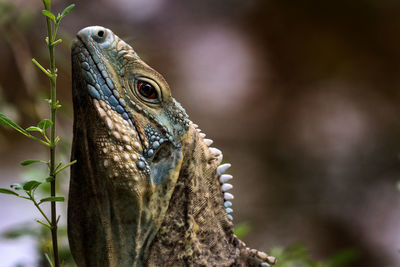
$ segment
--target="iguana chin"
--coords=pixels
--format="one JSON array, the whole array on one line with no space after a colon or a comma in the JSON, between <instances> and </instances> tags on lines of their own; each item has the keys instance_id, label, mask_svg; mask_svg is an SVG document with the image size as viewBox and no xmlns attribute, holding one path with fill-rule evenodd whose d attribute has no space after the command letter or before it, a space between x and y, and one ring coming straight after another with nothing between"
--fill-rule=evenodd
<instances>
[{"instance_id":1,"label":"iguana chin","mask_svg":"<svg viewBox=\"0 0 400 267\"><path fill-rule=\"evenodd\" d=\"M71 251L78 266L267 266L276 260L262 252L249 248L234 235L230 212L232 194L225 192L233 187L226 182L233 177L224 173L230 164L221 164L222 154L218 149L210 147L212 140L208 139L188 117L181 105L172 98L169 86L162 76L142 61L133 49L111 31L103 27L93 26L80 30L72 47L72 69L74 116L74 130L72 159L79 161L72 167L70 186L68 212L68 232Z\"/></svg>"}]
</instances>

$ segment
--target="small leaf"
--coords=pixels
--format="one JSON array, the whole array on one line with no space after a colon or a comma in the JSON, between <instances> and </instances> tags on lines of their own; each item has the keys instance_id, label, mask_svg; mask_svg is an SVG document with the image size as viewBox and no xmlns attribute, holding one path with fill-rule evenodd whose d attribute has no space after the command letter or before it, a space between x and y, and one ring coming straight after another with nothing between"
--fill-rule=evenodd
<instances>
[{"instance_id":1,"label":"small leaf","mask_svg":"<svg viewBox=\"0 0 400 267\"><path fill-rule=\"evenodd\" d=\"M39 204L41 204L45 202L64 202L64 197L46 197L48 198L44 198L40 200Z\"/></svg>"},{"instance_id":2,"label":"small leaf","mask_svg":"<svg viewBox=\"0 0 400 267\"><path fill-rule=\"evenodd\" d=\"M22 166L26 166L30 165L34 163L38 163L43 161L40 160L27 160L23 161L19 164Z\"/></svg>"},{"instance_id":3,"label":"small leaf","mask_svg":"<svg viewBox=\"0 0 400 267\"><path fill-rule=\"evenodd\" d=\"M38 127L43 130L45 130L49 128L49 127L53 125L53 122L47 119L46 119L42 120L42 121L38 123L37 127Z\"/></svg>"},{"instance_id":4,"label":"small leaf","mask_svg":"<svg viewBox=\"0 0 400 267\"><path fill-rule=\"evenodd\" d=\"M59 39L51 44L54 46L62 42L62 39Z\"/></svg>"},{"instance_id":5,"label":"small leaf","mask_svg":"<svg viewBox=\"0 0 400 267\"><path fill-rule=\"evenodd\" d=\"M35 219L36 222L39 223L44 226L50 229L51 229L51 226L50 225L39 220Z\"/></svg>"},{"instance_id":6,"label":"small leaf","mask_svg":"<svg viewBox=\"0 0 400 267\"><path fill-rule=\"evenodd\" d=\"M16 130L25 135L30 135L24 129L14 122L4 114L0 112L0 125L2 125L10 127Z\"/></svg>"},{"instance_id":7,"label":"small leaf","mask_svg":"<svg viewBox=\"0 0 400 267\"><path fill-rule=\"evenodd\" d=\"M45 73L50 79L51 75L50 71L45 69L36 59L32 58L32 62L44 73ZM46 39L46 43L48 43L48 39Z\"/></svg>"},{"instance_id":8,"label":"small leaf","mask_svg":"<svg viewBox=\"0 0 400 267\"><path fill-rule=\"evenodd\" d=\"M4 188L0 188L0 193L5 194L13 195L18 196L20 195L15 192L9 189Z\"/></svg>"},{"instance_id":9,"label":"small leaf","mask_svg":"<svg viewBox=\"0 0 400 267\"><path fill-rule=\"evenodd\" d=\"M49 183L53 181L54 181L54 177L50 177L52 176L48 177L44 180Z\"/></svg>"},{"instance_id":10,"label":"small leaf","mask_svg":"<svg viewBox=\"0 0 400 267\"><path fill-rule=\"evenodd\" d=\"M23 190L27 191L31 191L35 190L38 186L42 184L41 182L35 180L31 180L26 182L23 184Z\"/></svg>"},{"instance_id":11,"label":"small leaf","mask_svg":"<svg viewBox=\"0 0 400 267\"><path fill-rule=\"evenodd\" d=\"M64 9L60 16L59 15L58 21L59 21L69 13L71 12L71 11L75 6L75 4L72 4L70 5Z\"/></svg>"},{"instance_id":12,"label":"small leaf","mask_svg":"<svg viewBox=\"0 0 400 267\"><path fill-rule=\"evenodd\" d=\"M49 18L55 22L55 15L49 11L47 10L42 10L42 14Z\"/></svg>"},{"instance_id":13,"label":"small leaf","mask_svg":"<svg viewBox=\"0 0 400 267\"><path fill-rule=\"evenodd\" d=\"M59 170L57 166L55 173L56 174L57 174L67 168L71 166L77 162L77 160L73 160L75 161L70 162L64 166L60 169Z\"/></svg>"},{"instance_id":14,"label":"small leaf","mask_svg":"<svg viewBox=\"0 0 400 267\"><path fill-rule=\"evenodd\" d=\"M26 131L35 131L42 132L42 129L39 128L35 126L31 126L27 128Z\"/></svg>"}]
</instances>

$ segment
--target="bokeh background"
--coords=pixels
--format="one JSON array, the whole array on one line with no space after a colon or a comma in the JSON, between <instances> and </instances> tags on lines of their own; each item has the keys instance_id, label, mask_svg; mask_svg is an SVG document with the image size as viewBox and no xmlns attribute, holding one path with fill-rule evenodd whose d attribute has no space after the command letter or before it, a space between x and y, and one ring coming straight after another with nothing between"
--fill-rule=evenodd
<instances>
[{"instance_id":1,"label":"bokeh background","mask_svg":"<svg viewBox=\"0 0 400 267\"><path fill-rule=\"evenodd\" d=\"M63 43L57 50L58 82L58 96L63 106L59 113L58 133L63 139L62 147L66 156L72 136L70 45L75 33L85 26L100 25L109 28L134 47L143 59L166 77L177 100L183 105L190 116L224 154L225 160L232 163L235 223L247 223L251 230L243 239L252 247L270 252L271 248L302 244L316 261L328 259L340 251L350 251L353 260L345 266L400 266L400 194L396 185L400 177L400 1L339 0L333 1L240 0L198 1L176 0L81 0L75 1L76 7L63 21L60 32ZM24 127L34 124L47 114L48 80L30 63L33 56L46 65L45 27L41 0L0 0L0 111L7 114ZM18 161L34 157L47 158L47 151L7 129L0 128L0 187L6 187L27 177ZM38 258L35 237L24 237L17 239L0 239L0 266L34 266ZM0 233L39 217L28 202L0 194ZM53 12L61 12L71 1L53 0ZM67 176L64 180L64 192L69 181Z\"/></svg>"}]
</instances>

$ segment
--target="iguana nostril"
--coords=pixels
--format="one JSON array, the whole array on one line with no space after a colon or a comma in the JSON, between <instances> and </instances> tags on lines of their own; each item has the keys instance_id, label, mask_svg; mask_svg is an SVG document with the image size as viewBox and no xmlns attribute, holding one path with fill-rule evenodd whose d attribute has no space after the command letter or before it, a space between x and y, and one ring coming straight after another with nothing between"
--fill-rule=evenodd
<instances>
[{"instance_id":1,"label":"iguana nostril","mask_svg":"<svg viewBox=\"0 0 400 267\"><path fill-rule=\"evenodd\" d=\"M105 31L102 30L98 31L97 35L100 37L103 37L104 36L104 32Z\"/></svg>"}]
</instances>

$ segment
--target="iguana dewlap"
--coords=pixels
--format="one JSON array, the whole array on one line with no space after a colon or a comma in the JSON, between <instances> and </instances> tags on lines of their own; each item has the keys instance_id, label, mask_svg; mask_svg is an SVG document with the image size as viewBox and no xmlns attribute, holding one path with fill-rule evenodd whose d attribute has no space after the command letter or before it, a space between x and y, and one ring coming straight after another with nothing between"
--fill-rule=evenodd
<instances>
[{"instance_id":1,"label":"iguana dewlap","mask_svg":"<svg viewBox=\"0 0 400 267\"><path fill-rule=\"evenodd\" d=\"M111 31L101 26L82 28L72 46L72 69L74 116L74 131L72 159L79 161L72 166L68 210L68 231L71 251L78 266L109 266L113 267L140 266L264 266L274 262L274 258L253 249L246 248L245 244L234 236L230 201L234 197L227 191L233 187L227 183L233 176L224 173L231 165L221 164L222 154L218 149L210 147L212 140L204 139L205 135L189 120L185 111L171 95L170 88L162 76L142 61L133 49Z\"/></svg>"}]
</instances>

